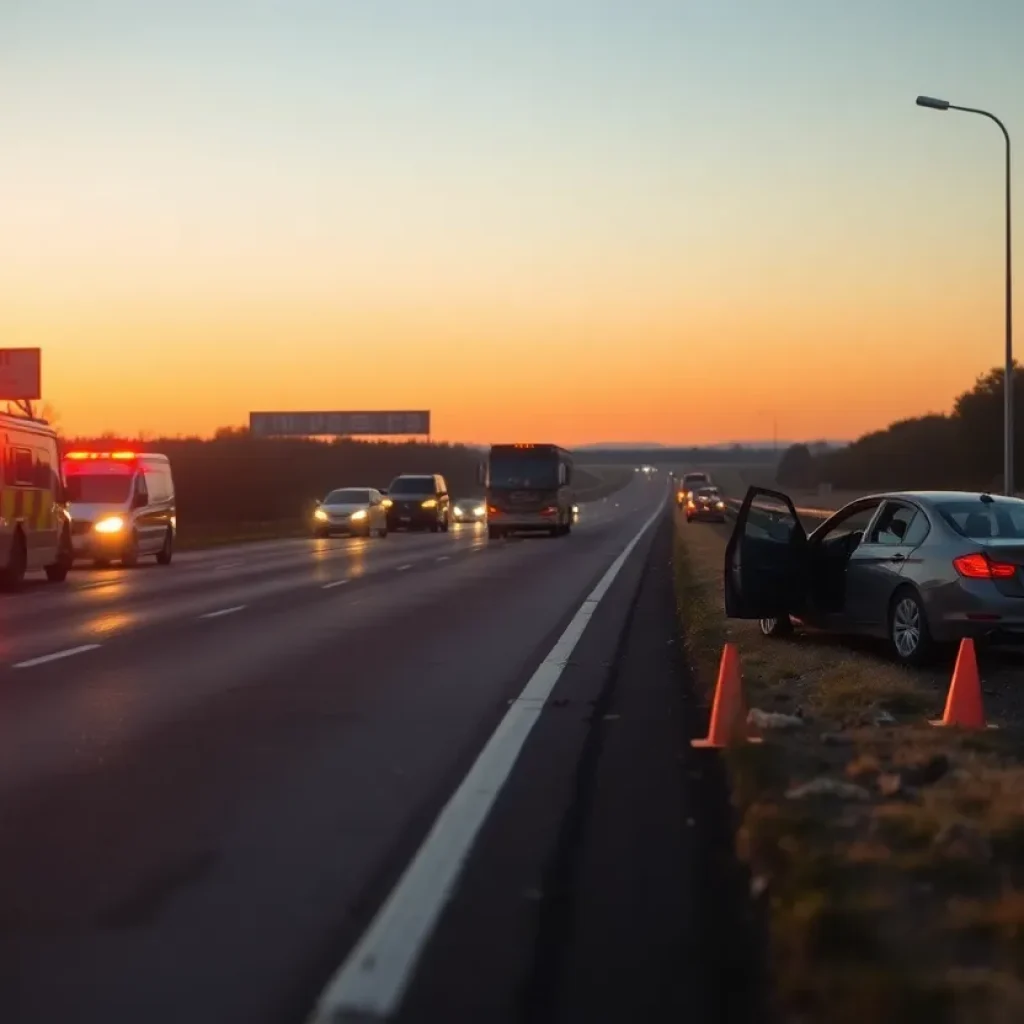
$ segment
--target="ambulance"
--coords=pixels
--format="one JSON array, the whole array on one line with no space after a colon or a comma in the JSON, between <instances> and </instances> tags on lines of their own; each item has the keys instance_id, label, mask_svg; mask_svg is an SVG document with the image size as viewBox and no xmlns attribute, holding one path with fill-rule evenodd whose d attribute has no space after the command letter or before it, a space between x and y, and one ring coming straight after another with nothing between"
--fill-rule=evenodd
<instances>
[{"instance_id":1,"label":"ambulance","mask_svg":"<svg viewBox=\"0 0 1024 1024\"><path fill-rule=\"evenodd\" d=\"M165 566L171 563L176 535L176 508L174 483L168 458L162 454L131 451L68 451L63 460L74 559L87 558L100 568L117 559L123 566L135 566L142 556L155 556L157 563Z\"/></svg>"},{"instance_id":2,"label":"ambulance","mask_svg":"<svg viewBox=\"0 0 1024 1024\"><path fill-rule=\"evenodd\" d=\"M71 541L69 519L64 503L65 499L57 437L53 429L45 422L0 412L0 586L11 589L19 586L28 571L44 570L51 582L64 582L72 563Z\"/></svg>"}]
</instances>

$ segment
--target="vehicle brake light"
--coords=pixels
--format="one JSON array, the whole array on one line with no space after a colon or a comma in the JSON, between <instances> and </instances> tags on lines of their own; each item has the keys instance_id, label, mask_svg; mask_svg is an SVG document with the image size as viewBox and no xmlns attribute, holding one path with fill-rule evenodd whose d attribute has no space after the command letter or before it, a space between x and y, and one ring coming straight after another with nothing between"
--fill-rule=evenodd
<instances>
[{"instance_id":1,"label":"vehicle brake light","mask_svg":"<svg viewBox=\"0 0 1024 1024\"><path fill-rule=\"evenodd\" d=\"M542 509L542 515L550 516L557 514L558 510L557 506L547 506Z\"/></svg>"},{"instance_id":2,"label":"vehicle brake light","mask_svg":"<svg viewBox=\"0 0 1024 1024\"><path fill-rule=\"evenodd\" d=\"M1017 571L1017 566L1011 563L993 562L986 553L974 553L961 556L953 560L954 567L959 574L967 578L978 579L1006 579L1013 578Z\"/></svg>"},{"instance_id":3,"label":"vehicle brake light","mask_svg":"<svg viewBox=\"0 0 1024 1024\"><path fill-rule=\"evenodd\" d=\"M488 516L496 516L500 514L500 512L498 508L494 506L488 506Z\"/></svg>"}]
</instances>

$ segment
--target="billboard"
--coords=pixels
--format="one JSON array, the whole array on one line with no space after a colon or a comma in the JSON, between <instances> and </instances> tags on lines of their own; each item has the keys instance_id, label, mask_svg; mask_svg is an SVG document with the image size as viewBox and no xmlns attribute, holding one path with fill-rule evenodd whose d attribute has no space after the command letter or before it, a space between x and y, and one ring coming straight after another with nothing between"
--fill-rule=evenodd
<instances>
[{"instance_id":1,"label":"billboard","mask_svg":"<svg viewBox=\"0 0 1024 1024\"><path fill-rule=\"evenodd\" d=\"M339 411L335 412L251 412L248 420L252 435L265 437L342 436L430 435L430 411Z\"/></svg>"},{"instance_id":2,"label":"billboard","mask_svg":"<svg viewBox=\"0 0 1024 1024\"><path fill-rule=\"evenodd\" d=\"M37 348L10 348L0 350L0 401L33 401L41 398L41 350Z\"/></svg>"}]
</instances>

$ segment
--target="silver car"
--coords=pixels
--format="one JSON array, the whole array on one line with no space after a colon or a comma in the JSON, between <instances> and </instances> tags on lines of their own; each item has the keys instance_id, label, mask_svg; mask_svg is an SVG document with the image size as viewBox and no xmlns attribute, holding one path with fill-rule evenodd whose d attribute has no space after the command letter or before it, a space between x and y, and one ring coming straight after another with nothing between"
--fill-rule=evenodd
<instances>
[{"instance_id":1,"label":"silver car","mask_svg":"<svg viewBox=\"0 0 1024 1024\"><path fill-rule=\"evenodd\" d=\"M470 499L463 498L452 504L453 522L460 524L468 524L487 521L486 506L484 498Z\"/></svg>"},{"instance_id":2,"label":"silver car","mask_svg":"<svg viewBox=\"0 0 1024 1024\"><path fill-rule=\"evenodd\" d=\"M793 620L833 632L877 636L888 640L897 660L911 665L929 662L939 647L967 637L1024 642L1024 500L983 493L948 491L882 493L857 499L830 516L808 535L803 528L792 500L783 493L751 486L744 499L726 550L724 583L726 612L732 618L759 619L763 634L774 637L792 631Z\"/></svg>"},{"instance_id":3,"label":"silver car","mask_svg":"<svg viewBox=\"0 0 1024 1024\"><path fill-rule=\"evenodd\" d=\"M351 535L369 537L375 534L384 538L388 532L385 501L380 492L372 488L342 488L330 492L316 507L313 514L313 531L317 537L327 537L334 533L343 533Z\"/></svg>"}]
</instances>

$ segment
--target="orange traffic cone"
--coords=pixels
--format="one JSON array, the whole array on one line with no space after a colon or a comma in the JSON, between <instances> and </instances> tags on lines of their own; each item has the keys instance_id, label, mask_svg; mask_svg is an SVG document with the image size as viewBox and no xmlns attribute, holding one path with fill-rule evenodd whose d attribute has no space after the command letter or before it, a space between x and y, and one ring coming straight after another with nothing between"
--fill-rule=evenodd
<instances>
[{"instance_id":1,"label":"orange traffic cone","mask_svg":"<svg viewBox=\"0 0 1024 1024\"><path fill-rule=\"evenodd\" d=\"M748 735L746 719L746 709L742 691L739 656L735 643L728 642L724 645L710 719L709 735L704 739L691 740L692 747L719 749L743 742L760 742L759 738Z\"/></svg>"},{"instance_id":2,"label":"orange traffic cone","mask_svg":"<svg viewBox=\"0 0 1024 1024\"><path fill-rule=\"evenodd\" d=\"M948 693L943 718L929 723L936 726L957 726L972 729L985 729L986 725L983 707L981 685L977 663L974 641L970 638L964 638L961 642Z\"/></svg>"}]
</instances>

